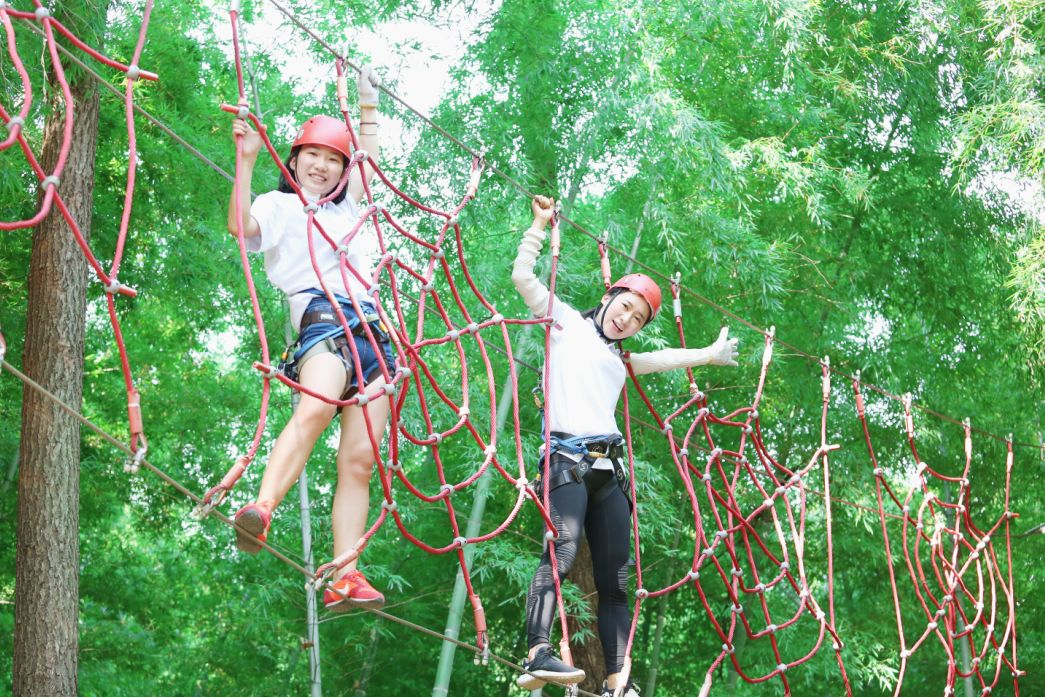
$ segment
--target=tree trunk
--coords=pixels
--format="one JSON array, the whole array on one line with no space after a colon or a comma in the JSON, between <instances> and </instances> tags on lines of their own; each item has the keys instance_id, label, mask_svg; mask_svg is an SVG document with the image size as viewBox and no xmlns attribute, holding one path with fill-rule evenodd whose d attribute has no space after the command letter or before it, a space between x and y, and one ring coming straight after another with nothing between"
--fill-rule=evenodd
<instances>
[{"instance_id":1,"label":"tree trunk","mask_svg":"<svg viewBox=\"0 0 1045 697\"><path fill-rule=\"evenodd\" d=\"M606 676L602 646L598 636L597 622L593 621L590 626L580 625L571 614L568 618L568 627L571 637L576 635L579 630L586 629L594 635L584 643L571 642L574 664L585 671L586 678L581 687L589 691L598 692ZM596 616L598 596L595 585L592 560L587 540L582 538L576 558L570 570L570 580L578 586L586 598L592 616Z\"/></svg>"},{"instance_id":2,"label":"tree trunk","mask_svg":"<svg viewBox=\"0 0 1045 697\"><path fill-rule=\"evenodd\" d=\"M48 398L26 386L23 396L22 425L19 457L17 546L13 672L13 693L17 696L72 696L77 694L78 608L78 501L80 446L80 424ZM77 410L82 400L87 265L64 220L56 209L35 229L29 273L27 320L23 372ZM94 83L83 77L71 85L76 107L72 149L58 189L78 225L89 236L92 205L95 150L98 124L98 94ZM47 171L56 161L61 142L65 105L55 105L45 127L42 163Z\"/></svg>"}]
</instances>

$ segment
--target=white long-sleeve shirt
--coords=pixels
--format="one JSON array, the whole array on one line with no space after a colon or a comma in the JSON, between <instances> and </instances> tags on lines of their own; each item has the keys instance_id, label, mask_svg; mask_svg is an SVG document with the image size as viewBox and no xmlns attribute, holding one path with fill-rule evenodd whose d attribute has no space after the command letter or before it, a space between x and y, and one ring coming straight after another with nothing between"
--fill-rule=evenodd
<instances>
[{"instance_id":1,"label":"white long-sleeve shirt","mask_svg":"<svg viewBox=\"0 0 1045 697\"><path fill-rule=\"evenodd\" d=\"M615 420L615 410L627 373L620 354L616 347L602 339L594 323L555 296L551 314L556 323L552 327L549 353L545 358L548 369L548 379L545 388L546 417L552 430L580 436L620 433ZM511 280L535 317L545 317L548 313L549 289L534 275L534 267L545 237L544 230L530 228L523 236L513 268ZM631 353L629 360L636 375L707 364L711 359L708 349L664 349L651 352Z\"/></svg>"}]
</instances>

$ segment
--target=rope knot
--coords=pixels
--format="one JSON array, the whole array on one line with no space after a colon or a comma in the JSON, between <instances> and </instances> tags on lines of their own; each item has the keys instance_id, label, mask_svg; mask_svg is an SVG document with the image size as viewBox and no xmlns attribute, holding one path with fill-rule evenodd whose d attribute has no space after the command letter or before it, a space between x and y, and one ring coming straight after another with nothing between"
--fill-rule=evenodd
<instances>
[{"instance_id":1,"label":"rope knot","mask_svg":"<svg viewBox=\"0 0 1045 697\"><path fill-rule=\"evenodd\" d=\"M147 447L143 446L134 452L134 453L125 464L124 471L131 474L137 474L145 458Z\"/></svg>"}]
</instances>

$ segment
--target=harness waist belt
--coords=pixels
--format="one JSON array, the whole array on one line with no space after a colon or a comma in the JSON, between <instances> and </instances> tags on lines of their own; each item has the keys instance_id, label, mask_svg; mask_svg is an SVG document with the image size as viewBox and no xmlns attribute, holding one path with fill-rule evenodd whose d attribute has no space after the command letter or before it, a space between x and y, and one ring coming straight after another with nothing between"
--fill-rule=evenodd
<instances>
[{"instance_id":1,"label":"harness waist belt","mask_svg":"<svg viewBox=\"0 0 1045 697\"><path fill-rule=\"evenodd\" d=\"M551 431L551 445L552 453L560 451L576 455L579 454L593 461L602 458L617 459L622 457L624 453L624 439L618 434L597 435L584 437L580 436L572 436L563 432Z\"/></svg>"},{"instance_id":2,"label":"harness waist belt","mask_svg":"<svg viewBox=\"0 0 1045 697\"><path fill-rule=\"evenodd\" d=\"M303 315L300 323L302 327L320 324L339 327L341 326L337 319L336 314L328 311L313 311L307 312ZM347 323L352 333L356 335L366 335L362 325L363 323L372 324L380 321L380 316L375 313L367 313L363 315L363 322L360 323L358 316L351 312L345 313Z\"/></svg>"}]
</instances>

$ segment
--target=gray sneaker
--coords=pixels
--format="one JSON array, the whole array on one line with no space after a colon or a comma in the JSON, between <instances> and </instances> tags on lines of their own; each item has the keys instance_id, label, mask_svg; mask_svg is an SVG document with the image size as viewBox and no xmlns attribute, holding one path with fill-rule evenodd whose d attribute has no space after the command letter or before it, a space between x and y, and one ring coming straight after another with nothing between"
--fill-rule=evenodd
<instances>
[{"instance_id":1,"label":"gray sneaker","mask_svg":"<svg viewBox=\"0 0 1045 697\"><path fill-rule=\"evenodd\" d=\"M568 665L552 652L550 647L546 646L539 649L532 660L522 662L523 668L529 672L521 674L515 682L520 687L527 690L534 690L544 686L548 682L560 685L570 685L582 682L585 677L584 670Z\"/></svg>"}]
</instances>

